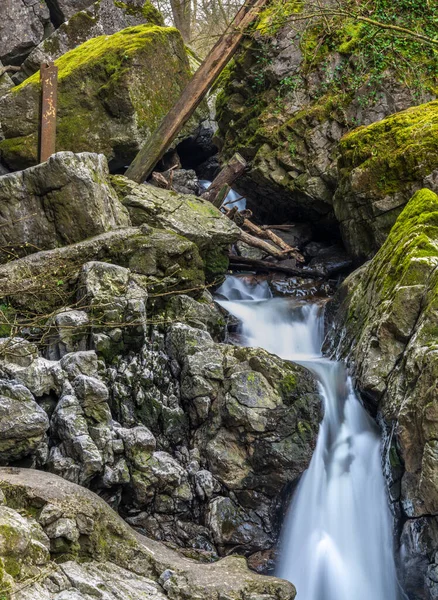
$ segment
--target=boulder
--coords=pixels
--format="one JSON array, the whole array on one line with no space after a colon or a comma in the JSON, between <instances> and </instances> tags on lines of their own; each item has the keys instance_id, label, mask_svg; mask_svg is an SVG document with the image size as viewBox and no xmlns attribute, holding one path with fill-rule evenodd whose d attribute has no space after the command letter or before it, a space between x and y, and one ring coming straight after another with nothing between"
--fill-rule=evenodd
<instances>
[{"instance_id":1,"label":"boulder","mask_svg":"<svg viewBox=\"0 0 438 600\"><path fill-rule=\"evenodd\" d=\"M103 261L113 263L130 271L123 302L129 303L129 286L135 280L142 290L142 298L146 297L144 289L157 292L164 292L168 286L174 290L192 289L194 294L201 294L204 282L203 266L196 245L175 233L156 230L143 226L143 228L128 228L111 231L75 244L33 254L0 266L0 278L1 296L8 298L9 305L18 310L31 310L40 315L48 315L55 309L66 306L71 301L84 297L84 290L79 292L78 281L83 265L91 261Z\"/></svg>"},{"instance_id":2,"label":"boulder","mask_svg":"<svg viewBox=\"0 0 438 600\"><path fill-rule=\"evenodd\" d=\"M76 1L74 6L61 1L52 3L56 11L56 15L64 21L50 36L45 38L30 54L23 63L19 75L22 81L40 69L40 63L53 61L90 39L103 35L111 35L128 27L139 25L149 22L158 25L163 25L161 14L153 8L150 2L142 0L129 0L125 2L117 2L117 0L100 0L92 4L87 0Z\"/></svg>"},{"instance_id":3,"label":"boulder","mask_svg":"<svg viewBox=\"0 0 438 600\"><path fill-rule=\"evenodd\" d=\"M123 168L134 158L140 147L156 128L190 78L190 69L185 47L177 29L146 25L128 28L112 35L94 38L65 54L56 61L59 70L58 89L57 150L89 151L103 153L109 161L111 170ZM0 112L2 116L2 132L4 139L0 143L1 162L13 169L22 169L37 163L37 140L40 86L38 72L0 99Z\"/></svg>"},{"instance_id":4,"label":"boulder","mask_svg":"<svg viewBox=\"0 0 438 600\"><path fill-rule=\"evenodd\" d=\"M334 198L334 211L340 224L342 236L347 249L353 257L360 260L371 258L385 241L398 216L414 193L422 187L426 187L438 192L438 100L424 105L406 110L368 126L359 128L342 138L339 145L340 154L339 167L340 182Z\"/></svg>"},{"instance_id":5,"label":"boulder","mask_svg":"<svg viewBox=\"0 0 438 600\"><path fill-rule=\"evenodd\" d=\"M69 152L61 152L54 155L46 162L20 172L8 174L0 177L0 218L2 226L0 230L1 262L10 261L11 255L20 256L32 253L36 250L45 250L80 241L90 237L116 228L130 225L129 216L107 181L108 169L104 156L86 153L76 154Z\"/></svg>"},{"instance_id":6,"label":"boulder","mask_svg":"<svg viewBox=\"0 0 438 600\"><path fill-rule=\"evenodd\" d=\"M5 0L0 7L0 59L7 64L12 64L19 65L31 51L36 46L41 42L47 33L53 30L50 20L50 15L48 6L44 0Z\"/></svg>"},{"instance_id":7,"label":"boulder","mask_svg":"<svg viewBox=\"0 0 438 600\"><path fill-rule=\"evenodd\" d=\"M33 572L34 577L16 597L20 600L77 600L88 597L104 596L110 600L116 600L122 593L136 600L163 600L168 597L189 600L218 600L223 597L238 600L293 600L296 592L290 583L271 577L257 575L249 571L243 558L231 556L212 564L201 564L183 557L165 546L133 532L128 525L119 518L104 501L91 492L51 474L25 469L0 469L0 487L4 494L6 506L0 506L0 557L12 557L9 567L5 560L5 576L9 591L20 587L19 578L22 570L15 565L25 564L29 571L34 563L40 568ZM70 556L60 564L51 563L50 573L45 577L42 570L49 562L66 553ZM8 538L8 545L1 544L6 526L12 535ZM19 516L17 509L36 518ZM36 559L22 560L37 555ZM34 550L41 547L39 555Z\"/></svg>"},{"instance_id":8,"label":"boulder","mask_svg":"<svg viewBox=\"0 0 438 600\"><path fill-rule=\"evenodd\" d=\"M225 273L229 261L224 254L239 237L239 230L231 220L226 218L222 213L209 202L197 197L162 189L146 184L139 185L122 176L118 176L110 178L122 203L128 210L132 223L138 226L144 223L154 226L172 230L192 241L197 245L205 261L206 273L209 278Z\"/></svg>"},{"instance_id":9,"label":"boulder","mask_svg":"<svg viewBox=\"0 0 438 600\"><path fill-rule=\"evenodd\" d=\"M433 557L438 549L438 538L436 526L438 519L438 489L436 440L438 423L437 402L438 351L437 338L438 294L438 196L427 188L415 194L400 214L386 241L371 261L347 278L339 290L332 312L331 350L347 361L353 373L358 387L377 411L385 433L385 472L395 513L399 516L404 526L403 538L406 548L404 555L407 586L413 590L421 579L422 590L435 587ZM433 548L425 557L421 549L426 543ZM430 523L430 527L423 527L425 520Z\"/></svg>"}]
</instances>

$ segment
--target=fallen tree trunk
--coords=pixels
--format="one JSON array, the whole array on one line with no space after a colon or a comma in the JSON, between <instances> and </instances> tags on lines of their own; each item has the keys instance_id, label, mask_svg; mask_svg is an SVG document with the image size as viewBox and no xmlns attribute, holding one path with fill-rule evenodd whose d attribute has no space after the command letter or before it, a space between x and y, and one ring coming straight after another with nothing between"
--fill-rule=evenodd
<instances>
[{"instance_id":1,"label":"fallen tree trunk","mask_svg":"<svg viewBox=\"0 0 438 600\"><path fill-rule=\"evenodd\" d=\"M213 181L207 191L201 197L211 202L217 207L216 201L221 191L225 185L232 186L233 182L243 173L247 165L245 159L237 152L224 167Z\"/></svg>"},{"instance_id":2,"label":"fallen tree trunk","mask_svg":"<svg viewBox=\"0 0 438 600\"><path fill-rule=\"evenodd\" d=\"M196 72L177 102L148 141L143 146L126 172L127 177L139 183L143 182L150 174L153 168L168 148L175 137L192 115L203 99L210 88L234 54L238 47L247 28L257 17L267 0L247 0L243 6L238 12L234 20L218 41Z\"/></svg>"},{"instance_id":3,"label":"fallen tree trunk","mask_svg":"<svg viewBox=\"0 0 438 600\"><path fill-rule=\"evenodd\" d=\"M297 268L286 266L282 266L282 264L273 263L266 261L242 257L234 255L229 255L230 264L229 268L232 270L243 269L250 269L262 272L279 272L304 278L322 278L322 274L314 271L309 270L309 271Z\"/></svg>"},{"instance_id":4,"label":"fallen tree trunk","mask_svg":"<svg viewBox=\"0 0 438 600\"><path fill-rule=\"evenodd\" d=\"M280 248L283 250L283 257L284 259L286 254L290 254L300 262L304 262L304 258L301 254L298 249L290 246L284 240L269 229L260 228L247 219L244 219L243 226L245 227L255 235L260 237L263 239L269 239L273 242Z\"/></svg>"},{"instance_id":5,"label":"fallen tree trunk","mask_svg":"<svg viewBox=\"0 0 438 600\"><path fill-rule=\"evenodd\" d=\"M260 249L264 251L270 255L280 260L284 260L286 257L284 253L280 250L271 244L242 230L240 236L240 240L250 246Z\"/></svg>"}]
</instances>

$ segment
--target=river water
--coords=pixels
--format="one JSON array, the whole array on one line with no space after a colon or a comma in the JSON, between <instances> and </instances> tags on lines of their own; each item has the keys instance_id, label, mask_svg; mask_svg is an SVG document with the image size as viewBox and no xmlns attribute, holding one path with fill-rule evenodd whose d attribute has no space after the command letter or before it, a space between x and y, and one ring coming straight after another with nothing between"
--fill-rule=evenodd
<instances>
[{"instance_id":1,"label":"river water","mask_svg":"<svg viewBox=\"0 0 438 600\"><path fill-rule=\"evenodd\" d=\"M266 282L251 284L244 279L229 276L218 291L219 303L230 313L240 320L244 344L263 348L285 359L293 361L309 369L317 379L324 410L316 447L309 467L299 482L282 529L277 575L292 582L297 587L297 600L397 600L402 597L397 582L392 539L391 518L381 463L379 430L354 393L351 381L341 363L328 360L321 355L323 336L323 310L316 304L293 305L288 299L273 298Z\"/></svg>"}]
</instances>

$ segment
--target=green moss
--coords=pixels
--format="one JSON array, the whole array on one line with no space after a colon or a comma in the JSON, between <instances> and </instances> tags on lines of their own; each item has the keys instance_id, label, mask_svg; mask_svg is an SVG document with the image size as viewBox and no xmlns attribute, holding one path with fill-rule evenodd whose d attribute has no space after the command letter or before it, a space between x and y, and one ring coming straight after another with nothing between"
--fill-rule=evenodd
<instances>
[{"instance_id":1,"label":"green moss","mask_svg":"<svg viewBox=\"0 0 438 600\"><path fill-rule=\"evenodd\" d=\"M212 282L216 280L225 274L228 268L229 264L229 259L226 252L223 248L214 248L216 249L211 249L206 252L204 257L205 269L205 273L207 282Z\"/></svg>"},{"instance_id":2,"label":"green moss","mask_svg":"<svg viewBox=\"0 0 438 600\"><path fill-rule=\"evenodd\" d=\"M297 386L297 378L295 374L291 373L286 375L280 383L280 388L282 395L288 396L292 394L296 390Z\"/></svg>"},{"instance_id":3,"label":"green moss","mask_svg":"<svg viewBox=\"0 0 438 600\"><path fill-rule=\"evenodd\" d=\"M132 16L142 17L152 24L160 26L164 26L164 19L159 10L154 7L149 0L145 1L144 5L140 6L133 4L129 1L125 2L118 0L116 0L114 4L118 7L125 11L129 15L134 15Z\"/></svg>"},{"instance_id":4,"label":"green moss","mask_svg":"<svg viewBox=\"0 0 438 600\"><path fill-rule=\"evenodd\" d=\"M386 241L373 260L375 267L371 274L379 279L381 289L386 296L392 295L396 286L407 286L424 284L429 275L431 261L438 262L438 196L430 190L424 189L417 192L409 202L399 216Z\"/></svg>"},{"instance_id":5,"label":"green moss","mask_svg":"<svg viewBox=\"0 0 438 600\"><path fill-rule=\"evenodd\" d=\"M293 14L301 12L305 3L301 0L289 0L285 2L284 0L272 0L269 5L261 14L256 25L256 29L259 34L272 36L276 34L286 20Z\"/></svg>"},{"instance_id":6,"label":"green moss","mask_svg":"<svg viewBox=\"0 0 438 600\"><path fill-rule=\"evenodd\" d=\"M356 179L361 188L372 188L382 195L393 194L405 188L407 184L420 180L433 171L438 163L438 100L424 105L405 110L371 125L354 130L342 139L340 145L341 156L340 167L341 177L349 177L351 172L357 168Z\"/></svg>"}]
</instances>

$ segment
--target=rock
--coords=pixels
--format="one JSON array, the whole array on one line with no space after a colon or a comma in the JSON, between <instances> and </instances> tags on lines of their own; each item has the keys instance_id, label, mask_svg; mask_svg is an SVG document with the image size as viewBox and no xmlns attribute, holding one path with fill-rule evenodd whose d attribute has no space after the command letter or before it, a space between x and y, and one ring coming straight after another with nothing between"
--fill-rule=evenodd
<instances>
[{"instance_id":1,"label":"rock","mask_svg":"<svg viewBox=\"0 0 438 600\"><path fill-rule=\"evenodd\" d=\"M228 260L224 252L239 238L239 231L237 227L209 202L200 198L180 194L148 185L138 185L123 177L119 176L111 179L123 204L128 210L133 224L138 226L144 223L154 226L170 229L196 243L205 262L207 276L211 278L224 273L228 265Z\"/></svg>"},{"instance_id":2,"label":"rock","mask_svg":"<svg viewBox=\"0 0 438 600\"><path fill-rule=\"evenodd\" d=\"M172 28L161 28L149 25L128 28L111 36L102 36L94 38L65 54L56 61L59 70L57 136L57 150L91 151L105 154L112 170L123 168L131 162L141 146L153 132L172 106L174 96L179 94L190 78L190 68L184 45L178 31ZM12 169L21 169L34 165L37 161L37 145L39 90L39 73L35 73L12 92L0 98L0 111L2 115L2 128L4 139L0 143L0 160ZM26 113L26 120L20 117Z\"/></svg>"},{"instance_id":3,"label":"rock","mask_svg":"<svg viewBox=\"0 0 438 600\"><path fill-rule=\"evenodd\" d=\"M139 349L144 342L146 329L146 308L147 292L146 283L137 278L126 268L111 264L94 261L85 264L79 276L79 295L83 303L91 310L96 329L99 333L93 335L96 348L108 359L127 348ZM106 343L102 345L102 336L105 336ZM101 333L104 328L105 334Z\"/></svg>"},{"instance_id":4,"label":"rock","mask_svg":"<svg viewBox=\"0 0 438 600\"><path fill-rule=\"evenodd\" d=\"M205 290L200 303L189 296L183 295L176 296L170 299L165 308L165 320L186 323L194 328L206 330L218 341L222 340L225 330L226 322L222 312L215 303L210 293Z\"/></svg>"},{"instance_id":5,"label":"rock","mask_svg":"<svg viewBox=\"0 0 438 600\"><path fill-rule=\"evenodd\" d=\"M0 231L0 244L4 249L0 256L3 263L10 260L11 252L19 256L35 252L35 249L46 250L66 244L77 242L112 229L130 225L129 216L107 182L108 169L104 156L95 154L62 152L49 158L47 162L21 172L11 174L0 177L1 220L4 225ZM78 195L82 199L78 203Z\"/></svg>"},{"instance_id":6,"label":"rock","mask_svg":"<svg viewBox=\"0 0 438 600\"><path fill-rule=\"evenodd\" d=\"M53 28L50 22L50 16L48 7L45 1L33 0L7 0L0 6L0 60L7 64L12 64L19 65L30 52L36 46L42 41L46 33L51 31Z\"/></svg>"},{"instance_id":7,"label":"rock","mask_svg":"<svg viewBox=\"0 0 438 600\"><path fill-rule=\"evenodd\" d=\"M40 526L31 519L26 519L14 510L6 506L0 506L0 555L2 559L2 572L1 581L3 590L10 591L14 585L14 578L18 579L35 576L41 568L45 568L50 560L49 549L49 540Z\"/></svg>"},{"instance_id":8,"label":"rock","mask_svg":"<svg viewBox=\"0 0 438 600\"><path fill-rule=\"evenodd\" d=\"M409 89L399 71L397 59L385 52L385 45L389 40L384 33L377 44L365 27L352 27L350 22L336 18L328 38L323 15L316 17L312 31L305 27L305 21L279 20L274 11L268 8L263 12L257 32L257 41L239 51L232 66L221 81L222 88L218 93L216 105L218 126L217 138L220 142L222 161L226 161L238 150L248 162L248 169L234 186L247 198L247 205L261 223L278 223L308 220L331 236L338 229L333 211L333 197L340 179L337 162L341 138L359 125L366 126L407 108L436 98L436 92L429 75L429 69L434 69L434 56L424 47L416 50L413 46L401 52L408 61L415 55L420 66L417 72L420 83L416 93ZM393 18L408 24L411 17L410 9L406 7L391 13ZM422 13L424 27L433 27L433 13L429 11ZM291 0L283 3L286 10L302 10ZM374 58L369 62L371 53L376 60L385 55L386 61L378 66ZM342 189L337 196L340 205L343 197ZM379 15L371 9L375 19ZM391 134L393 141L398 136Z\"/></svg>"},{"instance_id":9,"label":"rock","mask_svg":"<svg viewBox=\"0 0 438 600\"><path fill-rule=\"evenodd\" d=\"M435 406L437 401L438 348L436 343L438 242L438 196L429 190L425 189L416 193L400 214L386 241L373 259L345 280L332 307L332 322L331 349L350 364L358 386L378 412L386 433L384 453L385 469L395 513L404 519L408 517L410 532L416 532L425 516L434 522L438 513L436 430L438 418ZM434 550L423 556L421 571L418 565L418 555L422 553L410 542L406 551L407 577L411 582L421 580L424 590L426 585L428 565L432 563L432 555L438 548L438 538L434 536Z\"/></svg>"},{"instance_id":10,"label":"rock","mask_svg":"<svg viewBox=\"0 0 438 600\"><path fill-rule=\"evenodd\" d=\"M308 268L319 273L324 277L330 277L341 272L347 272L353 266L353 261L340 245L334 245L319 251L316 256L312 258L308 264Z\"/></svg>"},{"instance_id":11,"label":"rock","mask_svg":"<svg viewBox=\"0 0 438 600\"><path fill-rule=\"evenodd\" d=\"M22 81L40 69L40 63L53 61L90 39L103 35L111 35L128 27L139 25L149 22L158 25L162 25L162 18L159 12L154 10L151 4L142 0L129 0L123 3L112 0L101 0L92 4L92 0L76 0L75 2L51 1L52 7L56 20L63 22L50 36L45 38L30 54L22 65L20 75Z\"/></svg>"},{"instance_id":12,"label":"rock","mask_svg":"<svg viewBox=\"0 0 438 600\"><path fill-rule=\"evenodd\" d=\"M194 170L174 169L171 171L166 171L161 174L164 177L169 181L169 186L175 191L182 194L199 195L201 188L196 174ZM151 184L160 188L152 179Z\"/></svg>"},{"instance_id":13,"label":"rock","mask_svg":"<svg viewBox=\"0 0 438 600\"><path fill-rule=\"evenodd\" d=\"M438 145L436 141L438 128L438 102L437 101L406 110L366 127L359 128L343 138L340 143L340 183L334 198L334 206L336 217L340 223L342 236L348 250L357 259L368 259L381 247L394 223L406 204L415 192L425 186L438 193L438 182L433 175L437 171L438 157Z\"/></svg>"},{"instance_id":14,"label":"rock","mask_svg":"<svg viewBox=\"0 0 438 600\"><path fill-rule=\"evenodd\" d=\"M161 544L133 532L109 507L104 501L91 492L50 474L23 469L0 469L0 487L4 493L8 504L14 503L15 508L44 515L48 506L57 519L48 525L40 516L41 524L34 524L41 540L45 535L43 529L76 538L74 521L88 519L88 526L76 542L63 538L51 538L50 557L53 561L59 554L59 548L69 552L69 560L51 567L51 578L29 583L24 596L20 591L19 600L41 599L48 600L75 600L99 594L110 600L116 600L122 593L137 600L165 600L157 581L161 573L160 583L167 591L166 597L211 600L222 598L253 598L261 595L266 600L293 600L295 591L292 585L279 579L257 575L249 571L243 558L228 557L216 563L204 564L185 558ZM28 521L10 508L0 506L0 521L4 520L14 531L14 545L10 546L14 564L26 557L21 548L30 537ZM14 580L22 571L15 568L8 581L10 590L17 584ZM47 547L38 564L49 562ZM64 539L67 545L55 547L55 539ZM0 525L0 542L3 529ZM30 560L23 564L31 566ZM55 526L61 520L62 526Z\"/></svg>"},{"instance_id":15,"label":"rock","mask_svg":"<svg viewBox=\"0 0 438 600\"><path fill-rule=\"evenodd\" d=\"M10 76L9 76L8 72L4 72L0 77L0 96L4 95L7 92L14 86L14 84ZM7 169L0 164L0 176L9 173ZM0 60L0 71L3 67L4 66Z\"/></svg>"},{"instance_id":16,"label":"rock","mask_svg":"<svg viewBox=\"0 0 438 600\"><path fill-rule=\"evenodd\" d=\"M68 353L87 351L89 344L89 317L85 311L71 310L57 313L50 323L52 326L49 330L49 339L47 353L47 357L51 360L58 360Z\"/></svg>"},{"instance_id":17,"label":"rock","mask_svg":"<svg viewBox=\"0 0 438 600\"><path fill-rule=\"evenodd\" d=\"M114 263L130 270L132 279L136 280L143 289L146 285L149 291L162 292L169 286L174 290L192 289L194 294L202 292L204 277L201 260L194 244L178 235L158 230L134 228L128 228L108 232L72 245L36 253L24 258L13 261L0 267L0 282L2 294L10 299L10 304L18 309L34 311L38 314L47 315L60 306L64 306L70 300L78 294L77 278L84 264L90 261L105 261ZM37 283L43 281L42 285Z\"/></svg>"},{"instance_id":18,"label":"rock","mask_svg":"<svg viewBox=\"0 0 438 600\"><path fill-rule=\"evenodd\" d=\"M30 391L21 384L0 379L0 462L4 465L28 456L35 451L43 439L49 426L49 422L46 414L43 409L39 407Z\"/></svg>"}]
</instances>

